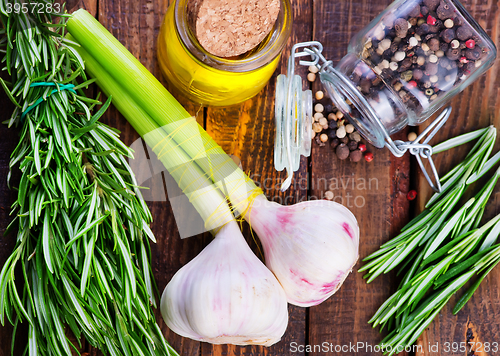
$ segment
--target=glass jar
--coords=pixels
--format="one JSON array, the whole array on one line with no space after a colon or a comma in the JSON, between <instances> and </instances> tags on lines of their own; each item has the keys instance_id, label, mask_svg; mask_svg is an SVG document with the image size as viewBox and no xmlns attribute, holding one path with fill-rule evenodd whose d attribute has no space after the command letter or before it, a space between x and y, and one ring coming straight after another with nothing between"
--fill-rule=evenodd
<instances>
[{"instance_id":1,"label":"glass jar","mask_svg":"<svg viewBox=\"0 0 500 356\"><path fill-rule=\"evenodd\" d=\"M423 122L487 70L492 64L496 56L496 49L492 41L485 32L457 0L398 0L393 3L350 41L348 53L338 64L336 68L326 69L320 72L320 79L335 105L342 111L344 115L369 142L381 149L385 144L387 137L409 125L418 125Z\"/></svg>"},{"instance_id":2,"label":"glass jar","mask_svg":"<svg viewBox=\"0 0 500 356\"><path fill-rule=\"evenodd\" d=\"M219 106L228 106L242 102L256 95L266 84L276 69L282 51L291 32L292 20L291 4L289 0L280 0L280 11L274 26L266 37L257 47L246 53L235 58L226 58L218 57L207 52L200 44L188 24L187 0L176 0L169 6L161 28L158 40L158 55L159 63L163 73L173 89L178 91L191 100L204 105Z\"/></svg>"}]
</instances>

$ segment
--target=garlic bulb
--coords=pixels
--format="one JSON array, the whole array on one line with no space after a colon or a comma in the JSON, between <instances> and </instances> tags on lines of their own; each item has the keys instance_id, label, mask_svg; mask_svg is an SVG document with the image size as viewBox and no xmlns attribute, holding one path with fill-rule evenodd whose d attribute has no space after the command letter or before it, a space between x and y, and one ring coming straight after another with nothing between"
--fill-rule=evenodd
<instances>
[{"instance_id":1,"label":"garlic bulb","mask_svg":"<svg viewBox=\"0 0 500 356\"><path fill-rule=\"evenodd\" d=\"M161 303L161 312L168 327L179 335L196 340L217 344L225 344L246 345L251 344L269 346L279 341L286 330L288 319L287 300L283 289L273 274L255 255L246 242L236 222L232 221L224 226L218 233L213 241L197 256L176 273L163 292Z\"/></svg>"},{"instance_id":2,"label":"garlic bulb","mask_svg":"<svg viewBox=\"0 0 500 356\"><path fill-rule=\"evenodd\" d=\"M307 307L319 304L336 292L351 271L358 259L359 235L359 227L353 214L342 205L331 201L322 200L302 202L291 206L285 206L269 201L262 195L256 198L251 208L246 214L245 218L258 235L262 243L265 254L266 264L276 276L284 289L289 303L299 306Z\"/></svg>"}]
</instances>

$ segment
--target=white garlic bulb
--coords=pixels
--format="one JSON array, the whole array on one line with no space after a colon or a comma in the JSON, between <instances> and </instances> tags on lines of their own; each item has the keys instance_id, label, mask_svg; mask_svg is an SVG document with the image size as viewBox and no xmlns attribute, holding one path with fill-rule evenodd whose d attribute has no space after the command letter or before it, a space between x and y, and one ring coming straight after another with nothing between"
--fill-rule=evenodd
<instances>
[{"instance_id":1,"label":"white garlic bulb","mask_svg":"<svg viewBox=\"0 0 500 356\"><path fill-rule=\"evenodd\" d=\"M358 260L359 236L359 228L356 218L347 208L340 204L331 201L321 200L303 202L290 206L285 206L269 201L263 196L258 196L247 213L245 217L260 238L264 249L266 264L276 276L284 289L289 303L305 307L317 305L327 299L338 290Z\"/></svg>"},{"instance_id":2,"label":"white garlic bulb","mask_svg":"<svg viewBox=\"0 0 500 356\"><path fill-rule=\"evenodd\" d=\"M255 255L246 242L236 222L232 221L224 226L209 245L197 256L176 273L163 292L161 303L161 311L168 328L182 336L215 344L256 345L269 346L279 341L286 330L288 319L287 300L283 289L273 274Z\"/></svg>"}]
</instances>

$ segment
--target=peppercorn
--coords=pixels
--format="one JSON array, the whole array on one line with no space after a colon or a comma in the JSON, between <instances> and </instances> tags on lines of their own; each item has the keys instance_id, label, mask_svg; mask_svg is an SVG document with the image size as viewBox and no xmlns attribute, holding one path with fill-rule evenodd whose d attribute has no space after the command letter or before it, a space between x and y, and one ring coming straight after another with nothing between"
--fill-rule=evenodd
<instances>
[{"instance_id":1,"label":"peppercorn","mask_svg":"<svg viewBox=\"0 0 500 356\"><path fill-rule=\"evenodd\" d=\"M363 143L362 143L358 145L358 149L362 152L365 152L367 149L366 145Z\"/></svg>"},{"instance_id":2,"label":"peppercorn","mask_svg":"<svg viewBox=\"0 0 500 356\"><path fill-rule=\"evenodd\" d=\"M324 108L324 107L321 103L317 103L314 108L315 111L319 113L322 112L323 112Z\"/></svg>"},{"instance_id":3,"label":"peppercorn","mask_svg":"<svg viewBox=\"0 0 500 356\"><path fill-rule=\"evenodd\" d=\"M449 29L453 27L454 25L454 21L450 18L449 18L444 21L444 26Z\"/></svg>"},{"instance_id":4,"label":"peppercorn","mask_svg":"<svg viewBox=\"0 0 500 356\"><path fill-rule=\"evenodd\" d=\"M319 124L322 126L323 126L327 125L328 127L328 121L325 117L321 117L319 120Z\"/></svg>"},{"instance_id":5,"label":"peppercorn","mask_svg":"<svg viewBox=\"0 0 500 356\"><path fill-rule=\"evenodd\" d=\"M315 113L314 113L313 117L314 121L318 121L323 117L325 116L321 113L317 112Z\"/></svg>"},{"instance_id":6,"label":"peppercorn","mask_svg":"<svg viewBox=\"0 0 500 356\"><path fill-rule=\"evenodd\" d=\"M472 39L470 39L465 42L467 48L471 49L475 47L475 41Z\"/></svg>"},{"instance_id":7,"label":"peppercorn","mask_svg":"<svg viewBox=\"0 0 500 356\"><path fill-rule=\"evenodd\" d=\"M425 6L430 10L428 11L435 11L438 6L440 2L440 0L424 0L423 2Z\"/></svg>"},{"instance_id":8,"label":"peppercorn","mask_svg":"<svg viewBox=\"0 0 500 356\"><path fill-rule=\"evenodd\" d=\"M348 136L343 136L345 137L340 138L340 142L346 144L348 144L349 140Z\"/></svg>"},{"instance_id":9,"label":"peppercorn","mask_svg":"<svg viewBox=\"0 0 500 356\"><path fill-rule=\"evenodd\" d=\"M337 157L341 160L347 159L349 156L350 151L346 144L342 143L336 147L336 153Z\"/></svg>"},{"instance_id":10,"label":"peppercorn","mask_svg":"<svg viewBox=\"0 0 500 356\"><path fill-rule=\"evenodd\" d=\"M320 100L323 99L324 95L325 94L321 91L317 91L315 94L315 96L316 100Z\"/></svg>"},{"instance_id":11,"label":"peppercorn","mask_svg":"<svg viewBox=\"0 0 500 356\"><path fill-rule=\"evenodd\" d=\"M316 78L316 74L315 74L311 72L307 75L307 80L310 82L314 82Z\"/></svg>"},{"instance_id":12,"label":"peppercorn","mask_svg":"<svg viewBox=\"0 0 500 356\"><path fill-rule=\"evenodd\" d=\"M323 129L321 125L317 123L313 123L313 131L317 133L321 132Z\"/></svg>"},{"instance_id":13,"label":"peppercorn","mask_svg":"<svg viewBox=\"0 0 500 356\"><path fill-rule=\"evenodd\" d=\"M396 32L397 37L403 38L406 37L408 30L408 23L406 19L402 18L399 18L395 20L394 24L394 28Z\"/></svg>"},{"instance_id":14,"label":"peppercorn","mask_svg":"<svg viewBox=\"0 0 500 356\"><path fill-rule=\"evenodd\" d=\"M455 30L451 28L448 28L442 32L441 33L441 38L447 43L449 43L455 39Z\"/></svg>"},{"instance_id":15,"label":"peppercorn","mask_svg":"<svg viewBox=\"0 0 500 356\"><path fill-rule=\"evenodd\" d=\"M337 127L337 121L333 120L330 120L328 123L329 128L332 129L336 129Z\"/></svg>"},{"instance_id":16,"label":"peppercorn","mask_svg":"<svg viewBox=\"0 0 500 356\"><path fill-rule=\"evenodd\" d=\"M405 52L399 51L394 54L394 60L398 62L402 61L405 58L406 54Z\"/></svg>"},{"instance_id":17,"label":"peppercorn","mask_svg":"<svg viewBox=\"0 0 500 356\"><path fill-rule=\"evenodd\" d=\"M458 27L458 26L462 26L463 25L463 21L461 17L459 16L458 16L454 18L454 25Z\"/></svg>"},{"instance_id":18,"label":"peppercorn","mask_svg":"<svg viewBox=\"0 0 500 356\"><path fill-rule=\"evenodd\" d=\"M454 15L454 11L452 7L447 3L443 1L442 1L438 7L436 11L436 13L441 20L444 20Z\"/></svg>"},{"instance_id":19,"label":"peppercorn","mask_svg":"<svg viewBox=\"0 0 500 356\"><path fill-rule=\"evenodd\" d=\"M420 14L421 8L420 10L420 5L416 4L408 13L408 16L411 17L415 18L419 16Z\"/></svg>"},{"instance_id":20,"label":"peppercorn","mask_svg":"<svg viewBox=\"0 0 500 356\"><path fill-rule=\"evenodd\" d=\"M333 113L328 114L328 120L335 121L337 120L337 116L332 112Z\"/></svg>"},{"instance_id":21,"label":"peppercorn","mask_svg":"<svg viewBox=\"0 0 500 356\"><path fill-rule=\"evenodd\" d=\"M333 138L331 141L330 146L334 149L340 144L340 140L337 138Z\"/></svg>"},{"instance_id":22,"label":"peppercorn","mask_svg":"<svg viewBox=\"0 0 500 356\"><path fill-rule=\"evenodd\" d=\"M431 38L428 43L430 50L435 51L439 50L440 41L436 38Z\"/></svg>"},{"instance_id":23,"label":"peppercorn","mask_svg":"<svg viewBox=\"0 0 500 356\"><path fill-rule=\"evenodd\" d=\"M351 161L354 162L358 162L360 161L362 157L362 152L358 149L354 149L356 150L351 151L349 156Z\"/></svg>"},{"instance_id":24,"label":"peppercorn","mask_svg":"<svg viewBox=\"0 0 500 356\"><path fill-rule=\"evenodd\" d=\"M351 124L347 124L345 127L346 133L350 134L350 133L354 132L354 126Z\"/></svg>"},{"instance_id":25,"label":"peppercorn","mask_svg":"<svg viewBox=\"0 0 500 356\"><path fill-rule=\"evenodd\" d=\"M441 57L439 61L439 65L444 68L447 68L450 64L450 60L446 57Z\"/></svg>"},{"instance_id":26,"label":"peppercorn","mask_svg":"<svg viewBox=\"0 0 500 356\"><path fill-rule=\"evenodd\" d=\"M430 15L428 15L427 18L427 24L432 26L436 24L436 18Z\"/></svg>"},{"instance_id":27,"label":"peppercorn","mask_svg":"<svg viewBox=\"0 0 500 356\"><path fill-rule=\"evenodd\" d=\"M473 34L472 31L468 25L463 25L459 27L458 26L456 33L457 36L459 40L464 41L468 40L472 35Z\"/></svg>"},{"instance_id":28,"label":"peppercorn","mask_svg":"<svg viewBox=\"0 0 500 356\"><path fill-rule=\"evenodd\" d=\"M327 142L328 140L328 135L323 133L323 134L320 135L320 141L323 142Z\"/></svg>"},{"instance_id":29,"label":"peppercorn","mask_svg":"<svg viewBox=\"0 0 500 356\"><path fill-rule=\"evenodd\" d=\"M414 190L410 190L407 194L407 199L411 201L414 200L417 196L417 192Z\"/></svg>"},{"instance_id":30,"label":"peppercorn","mask_svg":"<svg viewBox=\"0 0 500 356\"><path fill-rule=\"evenodd\" d=\"M418 69L413 70L413 78L417 81L419 81L423 76L423 71L417 68Z\"/></svg>"},{"instance_id":31,"label":"peppercorn","mask_svg":"<svg viewBox=\"0 0 500 356\"><path fill-rule=\"evenodd\" d=\"M374 157L373 153L369 152L366 152L364 155L365 160L368 162L369 162L373 161Z\"/></svg>"},{"instance_id":32,"label":"peppercorn","mask_svg":"<svg viewBox=\"0 0 500 356\"><path fill-rule=\"evenodd\" d=\"M314 65L312 65L308 67L309 72L313 73L315 73L313 74L318 73L319 69Z\"/></svg>"},{"instance_id":33,"label":"peppercorn","mask_svg":"<svg viewBox=\"0 0 500 356\"><path fill-rule=\"evenodd\" d=\"M359 133L357 132L353 132L349 134L349 139L354 141L358 143L359 142L361 141L361 137Z\"/></svg>"},{"instance_id":34,"label":"peppercorn","mask_svg":"<svg viewBox=\"0 0 500 356\"><path fill-rule=\"evenodd\" d=\"M449 44L445 42L441 42L440 45L440 51L445 52L448 50L449 46Z\"/></svg>"},{"instance_id":35,"label":"peppercorn","mask_svg":"<svg viewBox=\"0 0 500 356\"><path fill-rule=\"evenodd\" d=\"M424 18L429 12L429 8L426 6L421 6L420 11L421 14ZM421 20L425 21L424 19Z\"/></svg>"},{"instance_id":36,"label":"peppercorn","mask_svg":"<svg viewBox=\"0 0 500 356\"><path fill-rule=\"evenodd\" d=\"M350 151L356 150L358 146L358 143L354 141L349 141L347 144L348 147Z\"/></svg>"},{"instance_id":37,"label":"peppercorn","mask_svg":"<svg viewBox=\"0 0 500 356\"><path fill-rule=\"evenodd\" d=\"M457 48L450 48L446 53L447 58L452 61L454 61L458 60L461 56L461 51Z\"/></svg>"},{"instance_id":38,"label":"peppercorn","mask_svg":"<svg viewBox=\"0 0 500 356\"><path fill-rule=\"evenodd\" d=\"M332 200L334 197L334 193L331 191L329 190L325 192L325 195L324 195L327 200Z\"/></svg>"},{"instance_id":39,"label":"peppercorn","mask_svg":"<svg viewBox=\"0 0 500 356\"><path fill-rule=\"evenodd\" d=\"M338 111L336 114L337 119L339 119L339 120L343 118L344 116L342 112ZM350 105L349 103L348 105ZM347 101L346 102L347 104Z\"/></svg>"},{"instance_id":40,"label":"peppercorn","mask_svg":"<svg viewBox=\"0 0 500 356\"><path fill-rule=\"evenodd\" d=\"M477 47L473 49L467 49L465 53L466 58L472 60L477 60L481 57L482 53L481 49Z\"/></svg>"},{"instance_id":41,"label":"peppercorn","mask_svg":"<svg viewBox=\"0 0 500 356\"><path fill-rule=\"evenodd\" d=\"M412 142L416 140L417 138L417 134L414 132L410 132L407 137L408 141L411 141Z\"/></svg>"},{"instance_id":42,"label":"peppercorn","mask_svg":"<svg viewBox=\"0 0 500 356\"><path fill-rule=\"evenodd\" d=\"M340 126L337 130L337 132L336 133L338 138L342 138L346 136L346 133L345 126Z\"/></svg>"}]
</instances>

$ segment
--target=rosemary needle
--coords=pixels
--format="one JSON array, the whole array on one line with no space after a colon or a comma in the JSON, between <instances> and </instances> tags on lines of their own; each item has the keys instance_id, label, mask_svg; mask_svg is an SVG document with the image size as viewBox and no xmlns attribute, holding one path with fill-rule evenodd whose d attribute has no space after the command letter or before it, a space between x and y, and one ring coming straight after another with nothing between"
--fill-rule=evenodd
<instances>
[{"instance_id":1,"label":"rosemary needle","mask_svg":"<svg viewBox=\"0 0 500 356\"><path fill-rule=\"evenodd\" d=\"M17 245L0 272L0 319L3 324L6 319L16 327L21 322L28 322L28 341L25 352L31 355L69 355L82 344L74 345L67 337L69 329L80 343L83 336L90 344L111 355L178 355L166 342L156 322L153 310L156 292L151 273L149 239L155 240L148 226L152 218L137 186L134 175L125 159L132 156L132 151L121 142L117 131L98 121L109 105L110 99L97 111L98 100L87 97L82 89L93 83L85 77L84 62L64 37L66 14L40 13L40 9L51 9L46 1L33 1L27 5L38 10L25 12L6 11L19 1L0 1L0 17L4 26L0 31L0 50L10 82L1 81L1 85L16 106L7 124L20 127L20 140L11 157L10 168L21 170L17 199L11 209L15 216L8 228ZM22 274L21 282L16 284L14 277ZM60 23L52 22L56 16L60 17Z\"/></svg>"}]
</instances>

